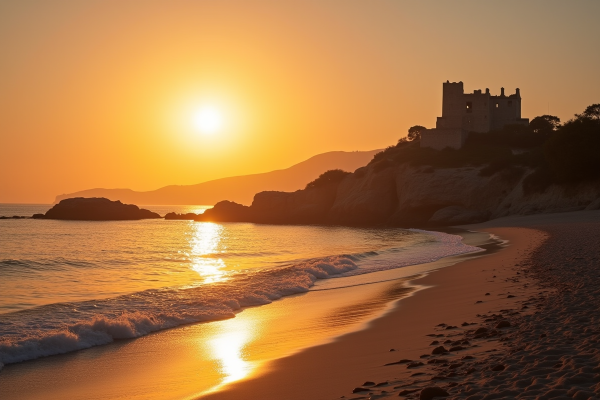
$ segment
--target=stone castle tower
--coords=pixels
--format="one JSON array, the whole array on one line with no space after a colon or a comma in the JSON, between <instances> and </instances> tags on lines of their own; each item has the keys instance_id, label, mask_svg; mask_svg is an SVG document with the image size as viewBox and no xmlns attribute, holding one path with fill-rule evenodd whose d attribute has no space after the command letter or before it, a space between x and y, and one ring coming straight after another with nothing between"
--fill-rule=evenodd
<instances>
[{"instance_id":1,"label":"stone castle tower","mask_svg":"<svg viewBox=\"0 0 600 400\"><path fill-rule=\"evenodd\" d=\"M516 88L516 93L506 96L502 87L500 96L492 96L487 88L484 94L481 90L476 90L472 93L464 93L463 82L447 82L443 83L442 117L437 117L436 128L423 131L421 137L421 147L430 147L436 149L442 149L446 147L461 148L469 132L487 132L500 129L507 125L514 124L528 125L529 120L521 117L521 101L520 90Z\"/></svg>"}]
</instances>

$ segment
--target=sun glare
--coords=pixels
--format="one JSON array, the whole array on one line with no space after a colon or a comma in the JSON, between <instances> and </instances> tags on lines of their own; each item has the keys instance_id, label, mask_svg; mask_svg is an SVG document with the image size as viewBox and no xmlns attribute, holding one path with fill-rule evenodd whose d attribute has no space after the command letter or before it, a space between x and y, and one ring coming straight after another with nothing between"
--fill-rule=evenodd
<instances>
[{"instance_id":1,"label":"sun glare","mask_svg":"<svg viewBox=\"0 0 600 400\"><path fill-rule=\"evenodd\" d=\"M204 107L196 112L193 117L193 124L196 130L202 133L207 134L212 134L216 133L220 131L223 125L223 118L220 110L214 107Z\"/></svg>"}]
</instances>

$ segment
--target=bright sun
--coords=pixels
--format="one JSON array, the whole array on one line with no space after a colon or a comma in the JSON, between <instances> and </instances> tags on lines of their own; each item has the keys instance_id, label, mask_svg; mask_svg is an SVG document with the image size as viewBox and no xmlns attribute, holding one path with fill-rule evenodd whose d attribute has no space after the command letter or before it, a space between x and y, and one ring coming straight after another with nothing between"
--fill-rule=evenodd
<instances>
[{"instance_id":1,"label":"bright sun","mask_svg":"<svg viewBox=\"0 0 600 400\"><path fill-rule=\"evenodd\" d=\"M193 117L193 124L195 128L202 133L207 134L212 134L216 133L221 130L223 124L223 120L221 112L217 108L211 107L204 107L196 112Z\"/></svg>"}]
</instances>

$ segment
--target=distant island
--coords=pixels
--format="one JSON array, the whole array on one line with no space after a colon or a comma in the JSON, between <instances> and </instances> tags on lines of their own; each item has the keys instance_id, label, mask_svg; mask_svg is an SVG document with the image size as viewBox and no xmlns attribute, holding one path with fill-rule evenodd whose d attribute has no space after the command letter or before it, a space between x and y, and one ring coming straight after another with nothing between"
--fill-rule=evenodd
<instances>
[{"instance_id":1,"label":"distant island","mask_svg":"<svg viewBox=\"0 0 600 400\"><path fill-rule=\"evenodd\" d=\"M34 214L33 219L75 220L101 221L116 220L130 220L153 219L162 217L158 214L145 209L141 209L135 205L124 204L119 201L113 201L103 198L71 198L60 201L44 214Z\"/></svg>"},{"instance_id":2,"label":"distant island","mask_svg":"<svg viewBox=\"0 0 600 400\"><path fill-rule=\"evenodd\" d=\"M153 191L139 192L128 189L92 189L56 196L55 204L64 199L78 197L101 197L113 200L119 200L124 203L150 205L185 205L192 204L211 205L226 199L243 204L250 204L255 193L268 190L281 191L293 191L303 188L306 183L316 178L325 171L332 169L340 169L352 171L368 163L379 150L349 152L335 151L319 154L288 168L264 173L223 178L193 185L171 185Z\"/></svg>"}]
</instances>

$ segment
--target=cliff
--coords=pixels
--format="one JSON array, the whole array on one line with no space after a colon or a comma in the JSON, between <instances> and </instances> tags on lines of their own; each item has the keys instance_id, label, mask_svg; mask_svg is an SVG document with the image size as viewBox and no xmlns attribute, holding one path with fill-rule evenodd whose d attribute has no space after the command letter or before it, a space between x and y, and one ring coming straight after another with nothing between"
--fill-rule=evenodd
<instances>
[{"instance_id":1,"label":"cliff","mask_svg":"<svg viewBox=\"0 0 600 400\"><path fill-rule=\"evenodd\" d=\"M480 222L509 215L572 211L587 209L600 209L600 182L592 182L565 187L554 185L539 193L526 193L523 187L523 180L533 171L523 168L509 168L488 176L482 176L480 167L448 168L417 167L406 164L399 165L390 162L373 164L360 168L340 181L316 188L310 188L293 192L261 192L256 195L250 207L228 202L219 203L202 215L186 219L195 219L201 221L239 221L263 223L290 224L308 223L354 225L431 226L462 224Z\"/></svg>"}]
</instances>

